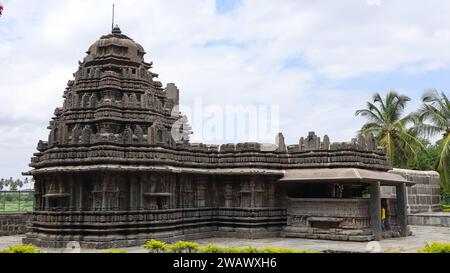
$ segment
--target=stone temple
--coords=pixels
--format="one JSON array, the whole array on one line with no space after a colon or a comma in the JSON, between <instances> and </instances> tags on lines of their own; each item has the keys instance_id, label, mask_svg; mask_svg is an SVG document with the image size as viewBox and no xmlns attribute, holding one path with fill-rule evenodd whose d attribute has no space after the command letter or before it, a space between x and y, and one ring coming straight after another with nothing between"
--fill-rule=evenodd
<instances>
[{"instance_id":1,"label":"stone temple","mask_svg":"<svg viewBox=\"0 0 450 273\"><path fill-rule=\"evenodd\" d=\"M57 108L48 128L51 132L47 141L40 141L27 174L35 178L36 207L24 242L44 247L65 247L68 242L79 241L84 248L103 248L140 245L151 239L170 241L179 240L192 240L213 236L244 238L284 237L360 241L381 240L389 232L390 236L408 236L406 197L407 186L414 184L393 173L384 150L378 147L373 137L355 139L347 143L331 143L328 136L320 138L312 132L294 145L286 146L282 133L277 137L272 149L258 143L216 145L194 144L189 143L190 128L186 117L174 110L179 103L179 91L173 83L165 87L156 79L158 75L150 71L152 64L144 61L145 49L115 27L111 34L102 37L91 46L65 91L63 108ZM382 199L380 186L389 186L394 189L394 198ZM386 230L381 227L381 208L387 211Z\"/></svg>"}]
</instances>

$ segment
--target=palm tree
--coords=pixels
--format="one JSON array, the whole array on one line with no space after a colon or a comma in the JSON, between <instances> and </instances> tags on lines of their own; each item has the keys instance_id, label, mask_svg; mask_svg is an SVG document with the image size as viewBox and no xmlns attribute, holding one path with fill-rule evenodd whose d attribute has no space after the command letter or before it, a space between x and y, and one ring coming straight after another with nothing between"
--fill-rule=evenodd
<instances>
[{"instance_id":1,"label":"palm tree","mask_svg":"<svg viewBox=\"0 0 450 273\"><path fill-rule=\"evenodd\" d=\"M372 102L368 102L366 109L356 111L356 116L361 116L367 118L368 122L361 129L360 133L365 136L371 134L375 135L379 144L386 148L388 158L392 164L398 164L398 162L408 162L416 158L418 151L425 151L425 148L417 135L416 131L412 128L408 129L407 125L412 122L412 115L402 117L404 111L407 104L411 99L409 97L401 95L394 91L390 91L383 99L379 93L374 94Z\"/></svg>"},{"instance_id":2,"label":"palm tree","mask_svg":"<svg viewBox=\"0 0 450 273\"><path fill-rule=\"evenodd\" d=\"M450 188L450 101L445 93L440 93L434 89L430 91L426 92L422 99L423 104L417 114L417 117L420 122L416 125L417 129L423 136L432 138L442 134L442 139L438 140L439 147L438 160L437 158L436 169L440 174L443 187L448 191Z\"/></svg>"}]
</instances>

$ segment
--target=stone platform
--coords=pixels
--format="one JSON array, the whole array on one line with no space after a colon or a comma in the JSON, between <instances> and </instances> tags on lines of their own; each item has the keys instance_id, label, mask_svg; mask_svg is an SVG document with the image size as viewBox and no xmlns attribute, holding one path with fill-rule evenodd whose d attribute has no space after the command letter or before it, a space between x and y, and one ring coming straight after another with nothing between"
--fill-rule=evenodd
<instances>
[{"instance_id":1,"label":"stone platform","mask_svg":"<svg viewBox=\"0 0 450 273\"><path fill-rule=\"evenodd\" d=\"M450 213L446 212L432 212L430 213L424 213L409 215L408 217L408 221L410 225L428 226L445 227L450 227Z\"/></svg>"},{"instance_id":2,"label":"stone platform","mask_svg":"<svg viewBox=\"0 0 450 273\"><path fill-rule=\"evenodd\" d=\"M341 242L325 240L314 240L294 238L271 238L252 240L247 239L225 238L212 238L196 240L201 246L212 244L220 246L233 247L238 247L251 246L259 248L266 247L278 247L305 250L336 251L337 252L368 252L367 248L368 244L365 242ZM450 228L444 227L416 226L411 226L411 230L414 235L404 238L396 238L384 240L380 243L381 251L386 252L414 253L423 248L426 242L435 242L450 243ZM0 249L5 249L11 245L19 245L25 236L10 236L8 237L0 237ZM138 247L122 248L130 253L147 253L147 250L140 246ZM62 249L52 249L40 248L43 250L52 253L66 253L69 252ZM105 250L82 249L82 253L98 253Z\"/></svg>"}]
</instances>

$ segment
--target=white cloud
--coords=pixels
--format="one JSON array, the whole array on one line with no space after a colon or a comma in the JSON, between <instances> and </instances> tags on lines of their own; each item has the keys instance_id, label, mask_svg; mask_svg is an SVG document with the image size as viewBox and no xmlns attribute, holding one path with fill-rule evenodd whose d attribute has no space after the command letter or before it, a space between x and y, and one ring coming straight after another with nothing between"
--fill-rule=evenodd
<instances>
[{"instance_id":1,"label":"white cloud","mask_svg":"<svg viewBox=\"0 0 450 273\"><path fill-rule=\"evenodd\" d=\"M281 109L281 126L287 139L293 143L310 130L315 130L322 135L328 133L332 140L342 141L352 138L363 121L353 118L354 109L361 107L372 93L365 90L334 90L327 82L344 81L373 73L388 73L401 70L407 73L420 73L447 68L450 62L450 23L447 19L450 9L450 1L413 2L404 0L392 1L379 1L379 5L371 5L365 0L321 1L300 1L244 0L237 11L217 16L213 0L177 0L163 1L117 0L117 21L125 33L143 45L148 52L147 60L156 62L153 71L160 74L163 83L174 82L180 87L183 102L190 103L195 96L202 96L205 103L242 104L278 104ZM45 138L47 133L45 125L51 117L54 108L61 106L64 88L90 44L110 30L111 1L67 0L28 1L27 0L4 1L5 9L0 21L0 124L2 130L0 152L11 156L12 161L0 161L0 176L16 176L28 162L39 139ZM299 58L299 66L283 70L282 63L292 57ZM212 41L231 41L221 45L206 47L200 46Z\"/></svg>"}]
</instances>

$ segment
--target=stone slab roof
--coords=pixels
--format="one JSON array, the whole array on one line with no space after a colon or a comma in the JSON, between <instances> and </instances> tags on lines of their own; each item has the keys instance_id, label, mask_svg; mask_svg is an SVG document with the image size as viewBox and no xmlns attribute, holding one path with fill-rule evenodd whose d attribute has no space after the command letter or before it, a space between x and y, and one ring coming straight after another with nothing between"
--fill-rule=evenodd
<instances>
[{"instance_id":1,"label":"stone slab roof","mask_svg":"<svg viewBox=\"0 0 450 273\"><path fill-rule=\"evenodd\" d=\"M405 183L412 186L414 183L408 181L400 175L386 172L352 168L342 168L330 169L324 168L322 169L305 169L299 170L295 169L291 170L286 170L284 177L279 181L292 182L304 182L308 183L317 182L328 182L351 183L371 183L380 182L384 185L395 185Z\"/></svg>"}]
</instances>

